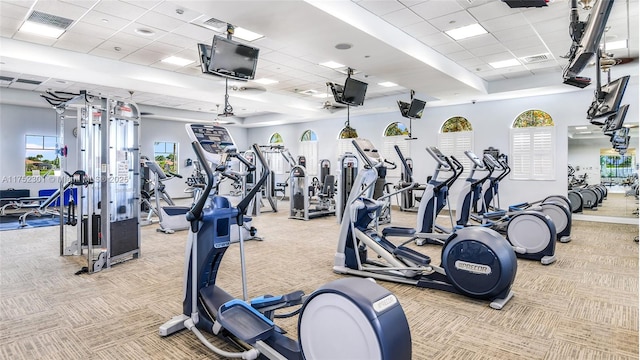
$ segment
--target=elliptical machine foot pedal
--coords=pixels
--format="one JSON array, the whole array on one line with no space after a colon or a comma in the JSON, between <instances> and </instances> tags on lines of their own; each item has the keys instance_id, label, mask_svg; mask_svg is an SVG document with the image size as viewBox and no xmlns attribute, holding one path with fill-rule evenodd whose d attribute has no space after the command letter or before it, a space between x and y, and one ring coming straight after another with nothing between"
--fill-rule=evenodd
<instances>
[{"instance_id":1,"label":"elliptical machine foot pedal","mask_svg":"<svg viewBox=\"0 0 640 360\"><path fill-rule=\"evenodd\" d=\"M393 252L394 255L402 259L405 259L421 265L425 266L429 265L431 260L429 256L425 255L405 246L398 246Z\"/></svg>"},{"instance_id":2,"label":"elliptical machine foot pedal","mask_svg":"<svg viewBox=\"0 0 640 360\"><path fill-rule=\"evenodd\" d=\"M217 321L227 330L235 336L249 344L253 344L257 341L266 339L272 336L274 330L275 324L255 309L243 301L238 299L234 299L225 303L219 308Z\"/></svg>"}]
</instances>

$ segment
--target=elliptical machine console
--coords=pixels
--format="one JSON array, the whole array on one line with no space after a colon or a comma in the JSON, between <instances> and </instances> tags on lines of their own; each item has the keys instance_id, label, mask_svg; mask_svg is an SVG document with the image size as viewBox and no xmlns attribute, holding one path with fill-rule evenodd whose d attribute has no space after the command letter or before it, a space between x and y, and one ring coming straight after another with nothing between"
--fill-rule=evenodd
<instances>
[{"instance_id":1,"label":"elliptical machine console","mask_svg":"<svg viewBox=\"0 0 640 360\"><path fill-rule=\"evenodd\" d=\"M257 159L266 169L251 191L244 197L236 207L232 207L227 199L219 196L210 196L218 175L225 172L225 166L209 167L208 161L218 159L223 165L226 155L224 151L215 158L207 153L216 146L203 149L202 142L210 141L211 137L199 137L192 145L207 174L207 184L202 195L188 213L190 228L185 261L185 280L183 304L183 313L162 325L159 330L160 336L166 336L185 328L194 332L204 345L221 356L248 359L264 358L269 359L394 359L411 360L411 338L408 323L397 298L387 290L368 279L342 279L325 284L307 297L300 290L280 296L266 295L247 301L247 294L243 236L239 240L243 293L242 300L232 296L216 284L219 266L230 243L230 225L234 218L240 225L250 202L267 179L270 171L257 143L253 146ZM297 339L287 338L284 331L274 323L275 310L302 305L299 309L277 317L290 317L299 314ZM218 336L239 347L241 352L225 351L210 343L200 331L205 331Z\"/></svg>"}]
</instances>

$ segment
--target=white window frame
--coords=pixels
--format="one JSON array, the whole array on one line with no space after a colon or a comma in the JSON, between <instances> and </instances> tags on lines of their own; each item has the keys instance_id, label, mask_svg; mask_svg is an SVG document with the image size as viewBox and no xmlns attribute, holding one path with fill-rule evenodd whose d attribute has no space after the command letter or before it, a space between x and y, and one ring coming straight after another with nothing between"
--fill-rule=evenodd
<instances>
[{"instance_id":1,"label":"white window frame","mask_svg":"<svg viewBox=\"0 0 640 360\"><path fill-rule=\"evenodd\" d=\"M555 126L540 126L542 127L511 128L510 139L510 154L509 159L511 170L510 179L517 180L552 181L556 179L555 163L556 149L556 135Z\"/></svg>"},{"instance_id":2,"label":"white window frame","mask_svg":"<svg viewBox=\"0 0 640 360\"><path fill-rule=\"evenodd\" d=\"M453 155L457 160L461 162L464 168L463 174L460 176L460 180L466 178L470 172L471 162L464 153L464 151L474 151L474 130L469 131L447 132L445 133L441 132L438 137L438 148L445 156L449 157Z\"/></svg>"},{"instance_id":3,"label":"white window frame","mask_svg":"<svg viewBox=\"0 0 640 360\"><path fill-rule=\"evenodd\" d=\"M395 169L387 169L387 182L395 182L399 181L403 170L402 168L402 164L394 148L395 144L399 147L402 153L405 158L411 158L410 148L409 143L406 139L406 135L400 135L396 136L385 136L383 143L382 156L389 161L394 163L397 165Z\"/></svg>"},{"instance_id":4,"label":"white window frame","mask_svg":"<svg viewBox=\"0 0 640 360\"><path fill-rule=\"evenodd\" d=\"M307 174L311 176L316 176L318 173L319 162L318 155L318 140L310 140L304 141L300 140L299 144L299 151L300 155L304 156L306 161L306 166ZM317 138L317 134L312 130L305 130L305 131L310 131L314 133Z\"/></svg>"}]
</instances>

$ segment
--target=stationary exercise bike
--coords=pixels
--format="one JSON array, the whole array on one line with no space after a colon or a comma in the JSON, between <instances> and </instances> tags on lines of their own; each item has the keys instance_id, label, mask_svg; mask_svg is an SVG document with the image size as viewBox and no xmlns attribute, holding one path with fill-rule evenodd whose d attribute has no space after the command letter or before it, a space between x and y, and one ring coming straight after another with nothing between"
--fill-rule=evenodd
<instances>
[{"instance_id":1,"label":"stationary exercise bike","mask_svg":"<svg viewBox=\"0 0 640 360\"><path fill-rule=\"evenodd\" d=\"M240 224L251 201L267 179L270 172L257 144L252 146L256 156L266 170L251 191L233 208L225 197L209 196L217 177L206 161L220 156L215 137L200 133L198 138L189 128L193 141L192 145L207 174L207 185L197 203L191 209L187 217L191 223L185 262L185 289L182 314L162 325L159 330L161 336L166 336L185 328L189 329L210 349L221 356L248 359L411 359L411 336L406 318L397 298L387 290L368 279L342 279L325 284L308 296L299 291L280 296L266 295L247 301L244 243L241 235L239 242L244 300L235 298L215 284L219 266L230 242L230 225L233 218ZM298 310L278 316L287 317L299 314L297 339L288 338L274 322L274 311L300 305ZM209 342L200 331L210 332L245 350L238 352L223 351ZM215 173L224 173L225 166L217 166ZM213 163L224 163L224 152L221 161Z\"/></svg>"},{"instance_id":2,"label":"stationary exercise bike","mask_svg":"<svg viewBox=\"0 0 640 360\"><path fill-rule=\"evenodd\" d=\"M491 301L490 306L495 309L502 309L513 295L511 288L517 269L517 259L511 246L495 231L481 227L470 227L461 229L447 237L441 252L441 264L438 266L431 264L431 258L402 244L397 246L378 233L376 224L372 226L372 222L379 217L379 213L384 204L381 199L375 200L371 198L377 175L376 167L381 166L380 157L370 140L358 139L352 142L360 156L367 164L358 174L348 199L341 223L338 247L334 260L334 272L378 279L413 285L420 287L442 290ZM415 229L405 228L406 236L415 233ZM403 231L400 227L395 229L397 233Z\"/></svg>"}]
</instances>

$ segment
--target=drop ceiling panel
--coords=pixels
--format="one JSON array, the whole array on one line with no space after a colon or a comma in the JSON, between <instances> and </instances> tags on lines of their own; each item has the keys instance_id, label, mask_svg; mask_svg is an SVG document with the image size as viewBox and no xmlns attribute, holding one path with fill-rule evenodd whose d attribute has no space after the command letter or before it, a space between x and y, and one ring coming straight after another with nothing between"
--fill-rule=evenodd
<instances>
[{"instance_id":1,"label":"drop ceiling panel","mask_svg":"<svg viewBox=\"0 0 640 360\"><path fill-rule=\"evenodd\" d=\"M199 26L188 23L186 23L181 26L173 30L173 33L184 36L189 38L208 43L212 42L213 36L217 34L212 30L207 29Z\"/></svg>"},{"instance_id":2,"label":"drop ceiling panel","mask_svg":"<svg viewBox=\"0 0 640 360\"><path fill-rule=\"evenodd\" d=\"M22 20L14 19L3 19L3 20L0 24L0 33L1 33L3 37L11 38L16 32L20 26L22 22Z\"/></svg>"},{"instance_id":3,"label":"drop ceiling panel","mask_svg":"<svg viewBox=\"0 0 640 360\"><path fill-rule=\"evenodd\" d=\"M144 14L147 10L143 8L136 6L126 2L115 0L111 0L109 1L101 1L94 9L100 12L102 12L110 15L129 20L133 20L139 17Z\"/></svg>"},{"instance_id":4,"label":"drop ceiling panel","mask_svg":"<svg viewBox=\"0 0 640 360\"><path fill-rule=\"evenodd\" d=\"M76 6L81 7L88 9L90 8L100 0L59 0L62 1L62 2L72 4Z\"/></svg>"},{"instance_id":5,"label":"drop ceiling panel","mask_svg":"<svg viewBox=\"0 0 640 360\"><path fill-rule=\"evenodd\" d=\"M516 10L510 8L500 1L492 1L485 4L480 5L471 7L468 10L471 15L479 21L485 21L491 19L512 15Z\"/></svg>"},{"instance_id":6,"label":"drop ceiling panel","mask_svg":"<svg viewBox=\"0 0 640 360\"><path fill-rule=\"evenodd\" d=\"M522 13L517 13L511 15L485 21L482 25L487 31L491 32L509 29L517 27L522 24L526 24L526 19Z\"/></svg>"},{"instance_id":7,"label":"drop ceiling panel","mask_svg":"<svg viewBox=\"0 0 640 360\"><path fill-rule=\"evenodd\" d=\"M68 3L61 2L47 1L38 1L35 6L34 10L75 20L79 19L88 9L85 8Z\"/></svg>"},{"instance_id":8,"label":"drop ceiling panel","mask_svg":"<svg viewBox=\"0 0 640 360\"><path fill-rule=\"evenodd\" d=\"M124 31L116 34L111 37L108 41L117 42L123 44L127 44L127 46L136 49L147 45L154 41L154 39L149 37L136 36Z\"/></svg>"},{"instance_id":9,"label":"drop ceiling panel","mask_svg":"<svg viewBox=\"0 0 640 360\"><path fill-rule=\"evenodd\" d=\"M359 6L364 8L377 15L382 16L396 11L405 8L402 4L396 1L391 1L369 0L363 0L357 2Z\"/></svg>"},{"instance_id":10,"label":"drop ceiling panel","mask_svg":"<svg viewBox=\"0 0 640 360\"><path fill-rule=\"evenodd\" d=\"M158 61L162 60L165 56L164 54L144 49L140 49L130 54L122 59L124 61L141 65L150 65Z\"/></svg>"},{"instance_id":11,"label":"drop ceiling panel","mask_svg":"<svg viewBox=\"0 0 640 360\"><path fill-rule=\"evenodd\" d=\"M9 3L2 1L0 4L0 14L2 14L3 22L5 17L8 18L22 20L26 18L28 14L28 8L19 6Z\"/></svg>"},{"instance_id":12,"label":"drop ceiling panel","mask_svg":"<svg viewBox=\"0 0 640 360\"><path fill-rule=\"evenodd\" d=\"M413 25L424 21L421 17L415 14L414 12L407 8L404 8L382 16L382 18L391 24L397 27L401 28Z\"/></svg>"},{"instance_id":13,"label":"drop ceiling panel","mask_svg":"<svg viewBox=\"0 0 640 360\"><path fill-rule=\"evenodd\" d=\"M464 9L456 2L452 1L427 1L429 2L424 2L411 7L411 9L417 13L420 16L426 20L429 20L459 11Z\"/></svg>"},{"instance_id":14,"label":"drop ceiling panel","mask_svg":"<svg viewBox=\"0 0 640 360\"><path fill-rule=\"evenodd\" d=\"M451 14L428 20L428 22L436 28L441 31L446 31L458 28L477 23L476 19L473 18L468 12L464 11L459 11Z\"/></svg>"},{"instance_id":15,"label":"drop ceiling panel","mask_svg":"<svg viewBox=\"0 0 640 360\"><path fill-rule=\"evenodd\" d=\"M130 23L130 21L123 18L102 12L98 11L94 9L94 10L88 12L80 21L85 22L95 25L114 30L119 30L124 27Z\"/></svg>"},{"instance_id":16,"label":"drop ceiling panel","mask_svg":"<svg viewBox=\"0 0 640 360\"><path fill-rule=\"evenodd\" d=\"M171 1L164 1L157 6L153 8L153 11L166 15L185 22L189 22L203 15L198 12L192 10L180 5L179 1L175 2ZM177 8L181 10L182 14L176 12Z\"/></svg>"},{"instance_id":17,"label":"drop ceiling panel","mask_svg":"<svg viewBox=\"0 0 640 360\"><path fill-rule=\"evenodd\" d=\"M547 52L547 48L541 45L537 46L535 46L519 49L510 49L513 54L517 57L524 57L536 55L543 54Z\"/></svg>"},{"instance_id":18,"label":"drop ceiling panel","mask_svg":"<svg viewBox=\"0 0 640 360\"><path fill-rule=\"evenodd\" d=\"M184 24L185 22L166 15L161 14L156 12L149 12L136 19L137 23L170 32Z\"/></svg>"},{"instance_id":19,"label":"drop ceiling panel","mask_svg":"<svg viewBox=\"0 0 640 360\"><path fill-rule=\"evenodd\" d=\"M499 41L505 42L506 41L514 40L516 41L520 39L534 36L538 35L531 25L525 24L520 24L520 26L509 29L492 32L495 38ZM558 37L557 32L554 36Z\"/></svg>"},{"instance_id":20,"label":"drop ceiling panel","mask_svg":"<svg viewBox=\"0 0 640 360\"><path fill-rule=\"evenodd\" d=\"M546 51L544 45L537 36L528 37L516 40L512 40L501 42L504 46L513 51L524 48L536 47L540 47L542 49L540 52Z\"/></svg>"},{"instance_id":21,"label":"drop ceiling panel","mask_svg":"<svg viewBox=\"0 0 640 360\"><path fill-rule=\"evenodd\" d=\"M159 41L155 41L145 46L144 49L156 52L166 54L164 55L169 56L183 50L183 47L180 47L162 42L160 41L165 37L163 36ZM195 43L194 46L195 48Z\"/></svg>"},{"instance_id":22,"label":"drop ceiling panel","mask_svg":"<svg viewBox=\"0 0 640 360\"><path fill-rule=\"evenodd\" d=\"M62 35L60 39L55 43L55 47L78 52L85 53L89 52L101 44L104 40L100 38L91 36L87 36L80 34L77 32L69 32ZM86 34L91 34L89 33L83 33Z\"/></svg>"},{"instance_id":23,"label":"drop ceiling panel","mask_svg":"<svg viewBox=\"0 0 640 360\"><path fill-rule=\"evenodd\" d=\"M210 45L209 42L199 41L183 36L172 33L168 33L156 39L159 42L164 43L175 46L180 48L191 47L196 48L198 42L204 43Z\"/></svg>"},{"instance_id":24,"label":"drop ceiling panel","mask_svg":"<svg viewBox=\"0 0 640 360\"><path fill-rule=\"evenodd\" d=\"M418 38L425 36L434 34L440 31L434 27L426 21L421 21L421 22L407 26L402 28L402 30L413 37Z\"/></svg>"},{"instance_id":25,"label":"drop ceiling panel","mask_svg":"<svg viewBox=\"0 0 640 360\"><path fill-rule=\"evenodd\" d=\"M507 49L501 44L496 44L494 45L477 48L471 49L469 49L469 53L470 52L476 56L486 56L488 55L501 53L506 51Z\"/></svg>"},{"instance_id":26,"label":"drop ceiling panel","mask_svg":"<svg viewBox=\"0 0 640 360\"><path fill-rule=\"evenodd\" d=\"M501 45L495 38L492 34L484 34L460 40L457 42L466 49L476 49L484 47Z\"/></svg>"},{"instance_id":27,"label":"drop ceiling panel","mask_svg":"<svg viewBox=\"0 0 640 360\"><path fill-rule=\"evenodd\" d=\"M443 33L437 33L425 36L424 36L417 39L421 41L424 43L429 46L435 46L444 44L453 41L450 37Z\"/></svg>"},{"instance_id":28,"label":"drop ceiling panel","mask_svg":"<svg viewBox=\"0 0 640 360\"><path fill-rule=\"evenodd\" d=\"M452 42L444 44L435 46L432 48L442 54L447 55L451 53L455 53L466 50L461 46L458 43Z\"/></svg>"},{"instance_id":29,"label":"drop ceiling panel","mask_svg":"<svg viewBox=\"0 0 640 360\"><path fill-rule=\"evenodd\" d=\"M80 22L75 23L69 33L73 33L86 34L96 38L105 40L116 34L116 30L106 27L83 21L78 21Z\"/></svg>"},{"instance_id":30,"label":"drop ceiling panel","mask_svg":"<svg viewBox=\"0 0 640 360\"><path fill-rule=\"evenodd\" d=\"M13 37L13 38L17 40L21 40L38 44L49 46L53 45L57 40L58 39L42 37L40 36L22 32L18 31L17 31Z\"/></svg>"}]
</instances>

